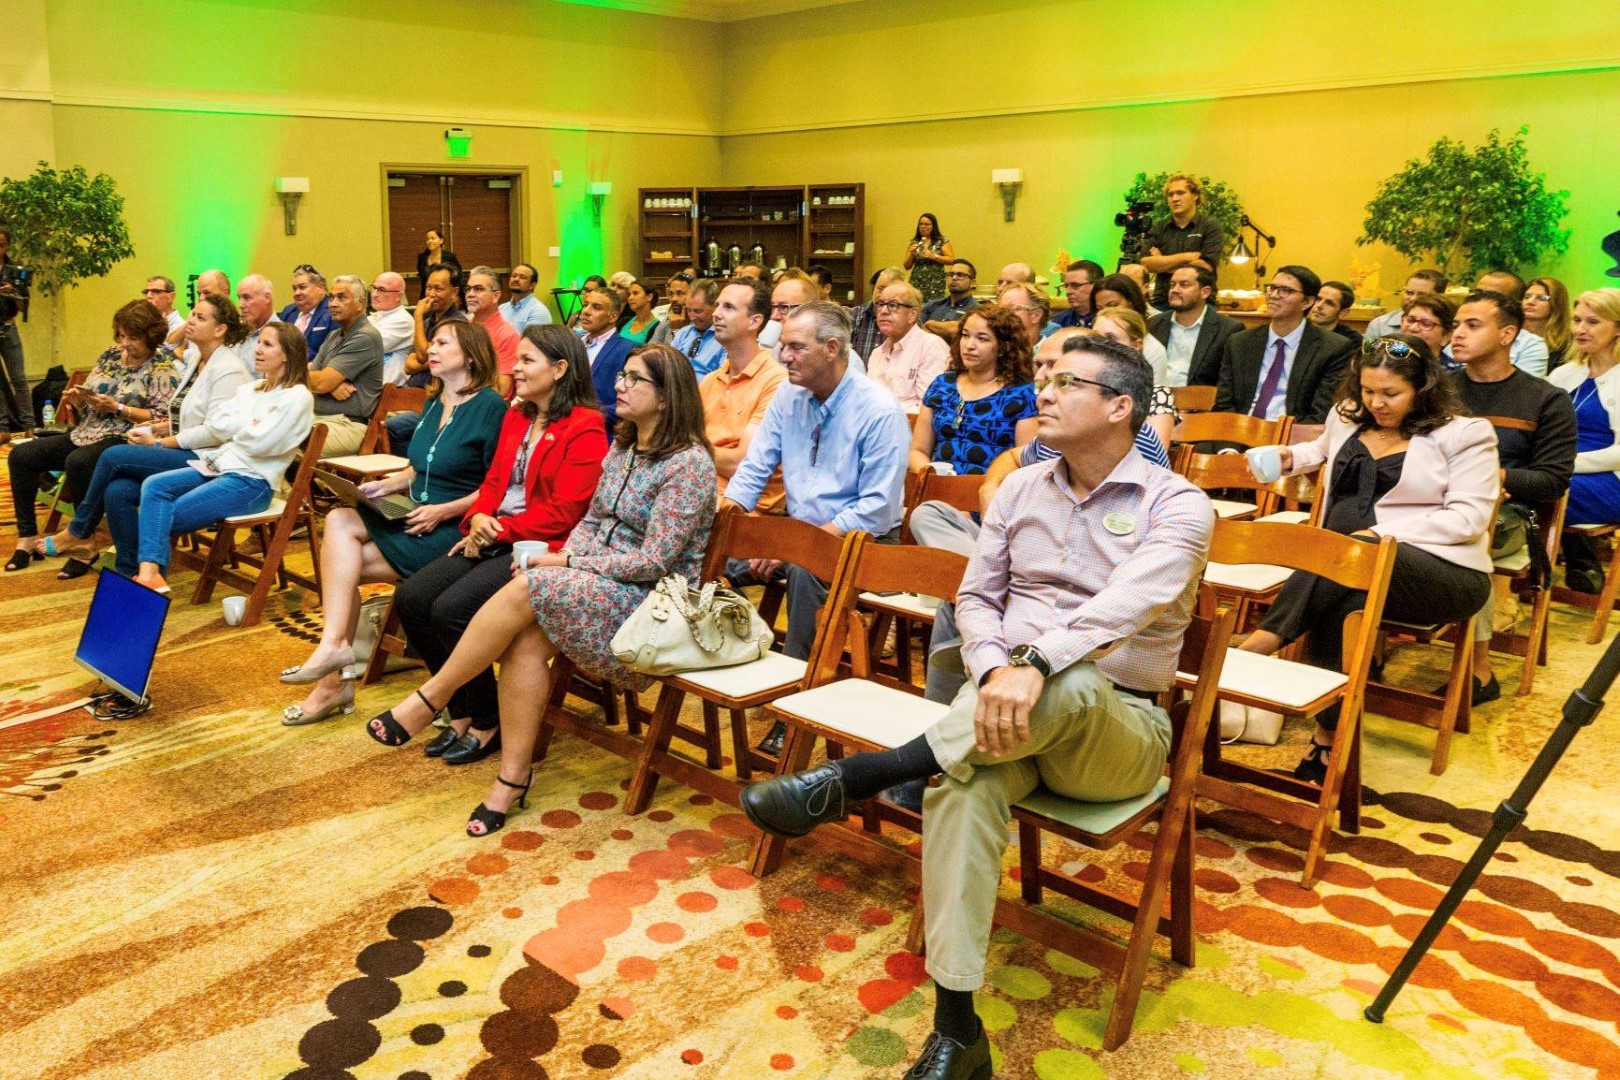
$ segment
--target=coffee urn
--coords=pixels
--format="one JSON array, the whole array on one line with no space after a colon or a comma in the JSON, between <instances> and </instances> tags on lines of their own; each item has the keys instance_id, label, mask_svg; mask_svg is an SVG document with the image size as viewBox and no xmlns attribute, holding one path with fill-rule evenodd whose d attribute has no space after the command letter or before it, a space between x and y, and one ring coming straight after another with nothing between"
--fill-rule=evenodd
<instances>
[{"instance_id":1,"label":"coffee urn","mask_svg":"<svg viewBox=\"0 0 1620 1080\"><path fill-rule=\"evenodd\" d=\"M721 271L722 250L716 241L711 238L705 247L704 264L704 272L706 276L713 277L717 276Z\"/></svg>"},{"instance_id":2,"label":"coffee urn","mask_svg":"<svg viewBox=\"0 0 1620 1080\"><path fill-rule=\"evenodd\" d=\"M729 247L726 256L727 262L726 269L729 274L734 274L740 266L742 262L742 250L739 245L734 244Z\"/></svg>"}]
</instances>

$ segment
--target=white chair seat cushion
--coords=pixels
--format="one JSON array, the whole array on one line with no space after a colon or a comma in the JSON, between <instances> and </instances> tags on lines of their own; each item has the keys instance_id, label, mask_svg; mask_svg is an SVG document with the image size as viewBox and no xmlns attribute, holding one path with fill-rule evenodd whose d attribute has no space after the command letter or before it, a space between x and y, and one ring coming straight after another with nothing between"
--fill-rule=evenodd
<instances>
[{"instance_id":1,"label":"white chair seat cushion","mask_svg":"<svg viewBox=\"0 0 1620 1080\"><path fill-rule=\"evenodd\" d=\"M1256 504L1239 502L1221 499L1211 499L1212 506L1217 516L1221 518L1232 518L1255 513L1258 508Z\"/></svg>"},{"instance_id":2,"label":"white chair seat cushion","mask_svg":"<svg viewBox=\"0 0 1620 1080\"><path fill-rule=\"evenodd\" d=\"M370 454L368 455L349 455L325 459L320 463L324 467L360 473L396 472L406 467L410 464L407 458L389 454Z\"/></svg>"},{"instance_id":3,"label":"white chair seat cushion","mask_svg":"<svg viewBox=\"0 0 1620 1080\"><path fill-rule=\"evenodd\" d=\"M1280 511L1256 519L1257 521L1290 524L1308 524L1311 514L1306 511Z\"/></svg>"},{"instance_id":4,"label":"white chair seat cushion","mask_svg":"<svg viewBox=\"0 0 1620 1080\"><path fill-rule=\"evenodd\" d=\"M1531 554L1528 545L1493 562L1497 571L1514 574L1520 573L1530 565L1531 559Z\"/></svg>"},{"instance_id":5,"label":"white chair seat cushion","mask_svg":"<svg viewBox=\"0 0 1620 1080\"><path fill-rule=\"evenodd\" d=\"M1268 592L1284 583L1292 573L1290 569L1269 564L1227 564L1211 562L1206 565L1204 580L1206 584L1231 589L1260 593Z\"/></svg>"},{"instance_id":6,"label":"white chair seat cushion","mask_svg":"<svg viewBox=\"0 0 1620 1080\"><path fill-rule=\"evenodd\" d=\"M265 510L259 512L230 516L226 520L232 523L248 523L264 519L276 519L281 517L286 507L285 499L274 498Z\"/></svg>"},{"instance_id":7,"label":"white chair seat cushion","mask_svg":"<svg viewBox=\"0 0 1620 1080\"><path fill-rule=\"evenodd\" d=\"M826 729L844 733L882 747L893 748L911 741L945 716L949 709L947 705L928 701L919 696L862 679L844 679L787 696L773 703L776 710L814 723Z\"/></svg>"},{"instance_id":8,"label":"white chair seat cushion","mask_svg":"<svg viewBox=\"0 0 1620 1080\"><path fill-rule=\"evenodd\" d=\"M1069 798L1056 794L1041 786L1015 805L1019 807L1092 835L1104 835L1167 795L1170 785L1170 778L1161 776L1153 788L1137 797L1113 802L1088 802Z\"/></svg>"},{"instance_id":9,"label":"white chair seat cushion","mask_svg":"<svg viewBox=\"0 0 1620 1080\"><path fill-rule=\"evenodd\" d=\"M891 595L869 592L859 594L859 600L862 604L883 612L916 619L932 620L940 602L938 598L911 593L902 593Z\"/></svg>"},{"instance_id":10,"label":"white chair seat cushion","mask_svg":"<svg viewBox=\"0 0 1620 1080\"><path fill-rule=\"evenodd\" d=\"M780 687L791 687L803 678L807 665L806 661L790 658L776 652L769 652L762 659L739 665L686 672L673 677L693 686L729 697L746 698Z\"/></svg>"},{"instance_id":11,"label":"white chair seat cushion","mask_svg":"<svg viewBox=\"0 0 1620 1080\"><path fill-rule=\"evenodd\" d=\"M1231 693L1272 703L1282 712L1298 711L1326 694L1347 684L1348 679L1345 674L1270 656L1228 648L1219 684L1222 694ZM1196 684L1196 675L1178 671L1178 681L1190 686Z\"/></svg>"}]
</instances>

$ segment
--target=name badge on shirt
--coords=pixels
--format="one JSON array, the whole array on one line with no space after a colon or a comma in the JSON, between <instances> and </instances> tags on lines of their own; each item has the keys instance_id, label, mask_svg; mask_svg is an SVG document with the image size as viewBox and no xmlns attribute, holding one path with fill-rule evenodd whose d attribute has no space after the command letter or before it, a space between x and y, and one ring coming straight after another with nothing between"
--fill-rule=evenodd
<instances>
[{"instance_id":1,"label":"name badge on shirt","mask_svg":"<svg viewBox=\"0 0 1620 1080\"><path fill-rule=\"evenodd\" d=\"M1129 535L1135 530L1136 524L1134 517L1127 513L1115 511L1105 515L1103 521L1105 529L1112 534L1119 536Z\"/></svg>"}]
</instances>

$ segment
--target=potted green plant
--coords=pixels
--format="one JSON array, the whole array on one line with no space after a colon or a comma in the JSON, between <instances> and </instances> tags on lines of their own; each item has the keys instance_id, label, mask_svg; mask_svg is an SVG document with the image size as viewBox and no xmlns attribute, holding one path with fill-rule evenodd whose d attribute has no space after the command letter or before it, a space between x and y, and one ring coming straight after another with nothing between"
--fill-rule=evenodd
<instances>
[{"instance_id":1,"label":"potted green plant","mask_svg":"<svg viewBox=\"0 0 1620 1080\"><path fill-rule=\"evenodd\" d=\"M15 263L32 271L31 292L51 298L53 357L59 352L63 338L62 291L85 279L106 275L117 262L135 255L123 215L123 201L110 177L100 172L92 178L82 166L58 171L42 160L34 173L26 177L0 179L0 220L9 228L12 242L10 257Z\"/></svg>"},{"instance_id":2,"label":"potted green plant","mask_svg":"<svg viewBox=\"0 0 1620 1080\"><path fill-rule=\"evenodd\" d=\"M1491 269L1532 272L1547 253L1567 251L1570 232L1558 226L1566 214L1567 191L1548 191L1544 174L1531 171L1525 139L1528 127L1522 127L1506 142L1494 128L1482 144L1471 150L1463 142L1442 136L1421 159L1410 159L1402 170L1384 181L1369 204L1360 245L1383 242L1411 260L1439 266L1453 279L1473 278Z\"/></svg>"},{"instance_id":3,"label":"potted green plant","mask_svg":"<svg viewBox=\"0 0 1620 1080\"><path fill-rule=\"evenodd\" d=\"M1236 239L1240 219L1243 213L1242 200L1232 188L1223 182L1201 175L1197 177L1202 190L1199 212L1213 218L1220 226L1223 234L1230 242ZM1163 192L1169 177L1181 171L1164 170L1153 174L1139 172L1124 197L1127 202L1152 202L1150 216L1155 220L1170 217L1170 210Z\"/></svg>"}]
</instances>

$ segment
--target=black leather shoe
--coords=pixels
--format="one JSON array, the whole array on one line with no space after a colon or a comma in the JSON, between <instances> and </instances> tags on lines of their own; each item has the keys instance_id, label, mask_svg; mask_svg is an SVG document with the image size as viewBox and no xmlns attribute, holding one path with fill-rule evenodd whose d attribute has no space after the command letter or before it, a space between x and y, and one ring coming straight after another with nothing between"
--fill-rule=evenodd
<instances>
[{"instance_id":1,"label":"black leather shoe","mask_svg":"<svg viewBox=\"0 0 1620 1080\"><path fill-rule=\"evenodd\" d=\"M1603 570L1597 567L1584 567L1566 566L1565 585L1570 591L1594 595L1602 593L1605 582L1605 575Z\"/></svg>"},{"instance_id":2,"label":"black leather shoe","mask_svg":"<svg viewBox=\"0 0 1620 1080\"><path fill-rule=\"evenodd\" d=\"M783 722L777 721L756 747L760 753L779 758L783 750L787 731L786 726Z\"/></svg>"},{"instance_id":3,"label":"black leather shoe","mask_svg":"<svg viewBox=\"0 0 1620 1080\"><path fill-rule=\"evenodd\" d=\"M453 727L447 726L432 740L424 746L424 754L429 757L438 757L444 754L460 737Z\"/></svg>"},{"instance_id":4,"label":"black leather shoe","mask_svg":"<svg viewBox=\"0 0 1620 1080\"><path fill-rule=\"evenodd\" d=\"M846 802L841 769L835 762L828 762L814 768L750 784L741 794L741 805L749 819L760 829L782 838L795 838L805 835L824 822L841 820L846 814Z\"/></svg>"},{"instance_id":5,"label":"black leather shoe","mask_svg":"<svg viewBox=\"0 0 1620 1080\"><path fill-rule=\"evenodd\" d=\"M971 1045L965 1046L935 1031L930 1034L921 1056L904 1075L905 1080L989 1080L993 1075L989 1040L981 1024L978 1037Z\"/></svg>"},{"instance_id":6,"label":"black leather shoe","mask_svg":"<svg viewBox=\"0 0 1620 1080\"><path fill-rule=\"evenodd\" d=\"M470 728L467 733L459 737L453 745L444 751L441 757L446 764L453 765L467 764L481 760L497 750L500 743L498 730L491 732L480 732Z\"/></svg>"},{"instance_id":7,"label":"black leather shoe","mask_svg":"<svg viewBox=\"0 0 1620 1080\"><path fill-rule=\"evenodd\" d=\"M1477 678L1471 679L1472 691L1472 705L1477 706L1499 700L1501 696L1501 689L1498 681L1493 672L1488 682L1481 683Z\"/></svg>"}]
</instances>

